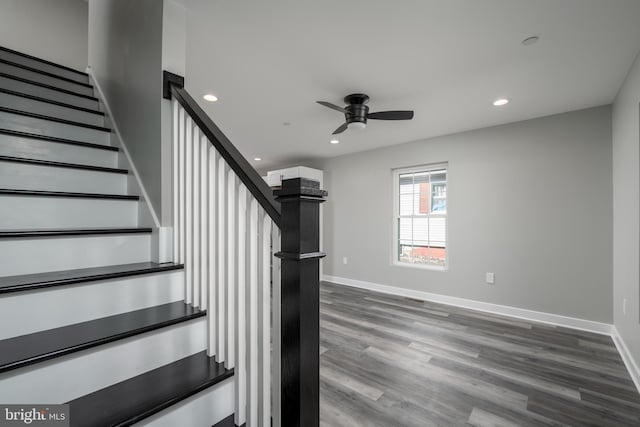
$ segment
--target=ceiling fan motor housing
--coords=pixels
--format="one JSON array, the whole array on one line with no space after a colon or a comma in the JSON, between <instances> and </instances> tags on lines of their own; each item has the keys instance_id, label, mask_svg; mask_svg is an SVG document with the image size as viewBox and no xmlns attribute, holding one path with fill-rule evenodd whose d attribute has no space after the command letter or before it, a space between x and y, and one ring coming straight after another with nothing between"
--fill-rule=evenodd
<instances>
[{"instance_id":1,"label":"ceiling fan motor housing","mask_svg":"<svg viewBox=\"0 0 640 427\"><path fill-rule=\"evenodd\" d=\"M334 135L339 134L352 127L359 128L365 128L368 119L381 120L410 120L414 117L414 112L410 110L378 111L379 112L369 113L369 107L366 105L370 97L365 94L352 94L345 97L344 101L347 105L343 107L324 101L315 101L320 105L343 113L345 117L345 122L332 133Z\"/></svg>"},{"instance_id":2,"label":"ceiling fan motor housing","mask_svg":"<svg viewBox=\"0 0 640 427\"><path fill-rule=\"evenodd\" d=\"M369 107L365 104L369 101L369 97L365 94L352 94L344 97L344 102L348 104L345 108L347 112L345 114L347 124L348 123L360 122L366 125L367 121L367 115L369 111Z\"/></svg>"}]
</instances>

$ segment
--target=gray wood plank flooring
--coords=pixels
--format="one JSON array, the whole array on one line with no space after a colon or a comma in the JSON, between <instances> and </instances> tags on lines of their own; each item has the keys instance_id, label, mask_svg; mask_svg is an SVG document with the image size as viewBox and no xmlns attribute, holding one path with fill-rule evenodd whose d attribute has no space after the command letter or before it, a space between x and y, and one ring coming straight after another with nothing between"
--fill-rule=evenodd
<instances>
[{"instance_id":1,"label":"gray wood plank flooring","mask_svg":"<svg viewBox=\"0 0 640 427\"><path fill-rule=\"evenodd\" d=\"M610 337L460 308L372 292L323 282L321 286L320 333L321 427L389 426L448 427L461 426L494 427L531 426L640 426L640 397Z\"/></svg>"}]
</instances>

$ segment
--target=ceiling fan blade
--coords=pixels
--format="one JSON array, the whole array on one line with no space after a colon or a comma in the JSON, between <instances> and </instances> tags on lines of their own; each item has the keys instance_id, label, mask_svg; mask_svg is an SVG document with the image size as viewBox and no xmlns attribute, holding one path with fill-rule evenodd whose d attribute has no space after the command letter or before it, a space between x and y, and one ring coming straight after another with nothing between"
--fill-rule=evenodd
<instances>
[{"instance_id":1,"label":"ceiling fan blade","mask_svg":"<svg viewBox=\"0 0 640 427\"><path fill-rule=\"evenodd\" d=\"M333 135L342 133L343 132L348 128L348 124L346 122L339 127L332 133Z\"/></svg>"},{"instance_id":2,"label":"ceiling fan blade","mask_svg":"<svg viewBox=\"0 0 640 427\"><path fill-rule=\"evenodd\" d=\"M344 113L348 112L343 108L328 102L322 101L315 101L319 104L334 110Z\"/></svg>"},{"instance_id":3,"label":"ceiling fan blade","mask_svg":"<svg viewBox=\"0 0 640 427\"><path fill-rule=\"evenodd\" d=\"M367 119L388 120L411 120L414 115L414 111L405 111L399 110L401 111L386 111L370 113L367 115Z\"/></svg>"}]
</instances>

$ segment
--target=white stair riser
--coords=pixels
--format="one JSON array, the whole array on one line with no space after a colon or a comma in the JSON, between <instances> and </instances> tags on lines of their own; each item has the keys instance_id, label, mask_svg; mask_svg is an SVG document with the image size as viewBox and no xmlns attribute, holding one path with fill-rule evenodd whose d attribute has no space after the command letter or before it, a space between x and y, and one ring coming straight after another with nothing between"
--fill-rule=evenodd
<instances>
[{"instance_id":1,"label":"white stair riser","mask_svg":"<svg viewBox=\"0 0 640 427\"><path fill-rule=\"evenodd\" d=\"M86 165L116 168L118 163L118 152L70 144L59 143L32 138L2 134L0 132L0 155L24 158L54 161Z\"/></svg>"},{"instance_id":2,"label":"white stair riser","mask_svg":"<svg viewBox=\"0 0 640 427\"><path fill-rule=\"evenodd\" d=\"M36 118L0 111L0 127L6 129L68 139L84 142L94 143L104 145L109 145L110 132L93 129L42 119Z\"/></svg>"},{"instance_id":3,"label":"white stair riser","mask_svg":"<svg viewBox=\"0 0 640 427\"><path fill-rule=\"evenodd\" d=\"M97 126L104 126L104 116L97 114L45 102L6 93L0 91L0 105L7 106L13 109L54 117L62 119L75 121Z\"/></svg>"},{"instance_id":4,"label":"white stair riser","mask_svg":"<svg viewBox=\"0 0 640 427\"><path fill-rule=\"evenodd\" d=\"M139 234L125 234L23 238L0 238L0 276L6 276L41 273L43 272L96 267L150 261L150 236L147 232Z\"/></svg>"},{"instance_id":5,"label":"white stair riser","mask_svg":"<svg viewBox=\"0 0 640 427\"><path fill-rule=\"evenodd\" d=\"M71 82L25 69L8 64L0 62L0 73L16 76L37 82L78 93L89 96L93 96L93 89L74 82Z\"/></svg>"},{"instance_id":6,"label":"white stair riser","mask_svg":"<svg viewBox=\"0 0 640 427\"><path fill-rule=\"evenodd\" d=\"M230 378L158 413L138 423L133 425L137 427L164 427L187 426L212 426L234 413L234 378Z\"/></svg>"},{"instance_id":7,"label":"white stair riser","mask_svg":"<svg viewBox=\"0 0 640 427\"><path fill-rule=\"evenodd\" d=\"M74 105L85 108L95 109L99 108L98 100L81 97L28 83L0 76L0 87L6 89L27 94Z\"/></svg>"},{"instance_id":8,"label":"white stair riser","mask_svg":"<svg viewBox=\"0 0 640 427\"><path fill-rule=\"evenodd\" d=\"M0 228L5 229L60 228L68 228L127 227L133 227L137 226L138 201L132 200L118 200L79 198L33 196L23 195L0 195Z\"/></svg>"},{"instance_id":9,"label":"white stair riser","mask_svg":"<svg viewBox=\"0 0 640 427\"><path fill-rule=\"evenodd\" d=\"M4 404L15 404L29 402L63 403L181 359L205 349L206 323L205 318L198 318L187 322L79 352L8 372L0 375L0 401Z\"/></svg>"},{"instance_id":10,"label":"white stair riser","mask_svg":"<svg viewBox=\"0 0 640 427\"><path fill-rule=\"evenodd\" d=\"M50 329L110 316L163 304L184 300L184 275L182 270L173 271L76 284L0 295L0 311L6 319L13 319L0 327L0 340Z\"/></svg>"},{"instance_id":11,"label":"white stair riser","mask_svg":"<svg viewBox=\"0 0 640 427\"><path fill-rule=\"evenodd\" d=\"M67 70L35 60L23 57L23 56L0 50L0 58L9 61L28 66L35 69L55 74L63 77L72 79L82 83L88 83L88 76L80 74Z\"/></svg>"},{"instance_id":12,"label":"white stair riser","mask_svg":"<svg viewBox=\"0 0 640 427\"><path fill-rule=\"evenodd\" d=\"M99 193L110 194L126 194L127 188L127 175L123 174L50 166L35 165L0 161L0 182L3 188L35 190Z\"/></svg>"}]
</instances>

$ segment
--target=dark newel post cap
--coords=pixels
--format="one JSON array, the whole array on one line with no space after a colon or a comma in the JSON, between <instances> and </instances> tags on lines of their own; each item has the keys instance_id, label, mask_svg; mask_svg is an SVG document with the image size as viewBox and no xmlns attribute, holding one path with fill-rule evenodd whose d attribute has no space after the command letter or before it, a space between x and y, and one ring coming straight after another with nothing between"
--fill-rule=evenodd
<instances>
[{"instance_id":1,"label":"dark newel post cap","mask_svg":"<svg viewBox=\"0 0 640 427\"><path fill-rule=\"evenodd\" d=\"M280 189L274 191L274 194L278 200L285 198L289 198L301 196L305 198L316 198L323 202L327 195L327 191L320 189L320 183L315 180L304 178L293 178L293 179L282 180L282 185Z\"/></svg>"},{"instance_id":2,"label":"dark newel post cap","mask_svg":"<svg viewBox=\"0 0 640 427\"><path fill-rule=\"evenodd\" d=\"M174 85L180 88L184 88L184 77L167 71L163 69L163 98L170 100L171 98L171 86Z\"/></svg>"}]
</instances>

